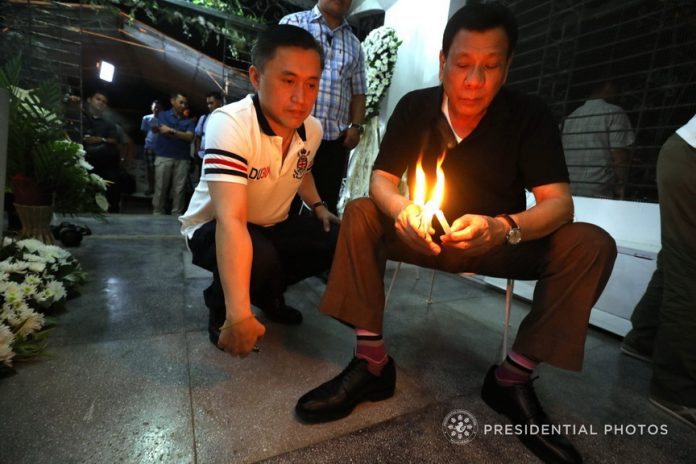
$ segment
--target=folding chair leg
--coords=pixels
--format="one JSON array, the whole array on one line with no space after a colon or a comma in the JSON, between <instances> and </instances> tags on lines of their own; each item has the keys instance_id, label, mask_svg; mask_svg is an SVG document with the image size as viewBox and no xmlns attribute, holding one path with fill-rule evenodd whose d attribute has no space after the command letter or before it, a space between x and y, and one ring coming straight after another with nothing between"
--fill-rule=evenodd
<instances>
[{"instance_id":1,"label":"folding chair leg","mask_svg":"<svg viewBox=\"0 0 696 464\"><path fill-rule=\"evenodd\" d=\"M510 321L511 306L512 302L512 298L514 286L514 279L508 279L507 281L505 303L505 312L503 334L501 353L501 362L505 360L508 352L508 337Z\"/></svg>"},{"instance_id":2,"label":"folding chair leg","mask_svg":"<svg viewBox=\"0 0 696 464\"><path fill-rule=\"evenodd\" d=\"M402 263L398 262L395 269L390 283L385 296L385 304L384 306L386 310L386 306L387 307L391 292L397 278Z\"/></svg>"},{"instance_id":3,"label":"folding chair leg","mask_svg":"<svg viewBox=\"0 0 696 464\"><path fill-rule=\"evenodd\" d=\"M432 303L432 297L434 285L435 275L435 269L433 269L432 272L430 287L429 293L426 302L429 307Z\"/></svg>"}]
</instances>

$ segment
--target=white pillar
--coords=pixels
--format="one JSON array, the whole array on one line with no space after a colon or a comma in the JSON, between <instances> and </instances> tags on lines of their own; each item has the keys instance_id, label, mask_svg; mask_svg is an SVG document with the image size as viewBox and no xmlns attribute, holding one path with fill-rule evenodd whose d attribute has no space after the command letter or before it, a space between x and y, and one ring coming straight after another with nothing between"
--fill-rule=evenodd
<instances>
[{"instance_id":1,"label":"white pillar","mask_svg":"<svg viewBox=\"0 0 696 464\"><path fill-rule=\"evenodd\" d=\"M441 49L443 32L447 22L451 15L464 5L467 0L431 0L426 3L420 0L399 0L385 11L385 25L393 27L403 42L399 50L398 58L392 83L382 108L381 114L385 123L402 96L412 90L433 86L439 84L439 53Z\"/></svg>"}]
</instances>

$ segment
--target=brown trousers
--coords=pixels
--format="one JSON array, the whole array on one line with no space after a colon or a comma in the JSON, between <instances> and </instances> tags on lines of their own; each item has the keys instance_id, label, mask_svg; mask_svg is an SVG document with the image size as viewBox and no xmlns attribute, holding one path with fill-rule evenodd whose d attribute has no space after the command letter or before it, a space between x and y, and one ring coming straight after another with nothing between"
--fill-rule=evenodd
<instances>
[{"instance_id":1,"label":"brown trousers","mask_svg":"<svg viewBox=\"0 0 696 464\"><path fill-rule=\"evenodd\" d=\"M397 238L392 220L380 212L371 199L363 198L349 202L344 213L331 273L320 307L322 312L355 327L382 333L385 298L384 291L384 275L387 259L395 260L449 272L471 272L483 275L521 280L537 280L531 310L521 323L513 348L517 352L561 368L581 370L590 312L609 279L617 253L614 240L602 229L592 224L578 223L564 225L549 236L514 246L504 245L481 257L467 257L457 250L445 247L439 256L426 256L411 249Z\"/></svg>"}]
</instances>

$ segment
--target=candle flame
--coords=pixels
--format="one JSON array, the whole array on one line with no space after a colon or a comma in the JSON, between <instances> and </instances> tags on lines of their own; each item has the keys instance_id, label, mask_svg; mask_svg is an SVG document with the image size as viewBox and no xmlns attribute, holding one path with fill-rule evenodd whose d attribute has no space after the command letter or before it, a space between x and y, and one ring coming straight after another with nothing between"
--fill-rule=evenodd
<instances>
[{"instance_id":1,"label":"candle flame","mask_svg":"<svg viewBox=\"0 0 696 464\"><path fill-rule=\"evenodd\" d=\"M416 178L415 186L415 190L413 200L416 205L423 206L425 205L426 187L426 177L424 172L422 168L422 154L418 159L416 166L415 176Z\"/></svg>"},{"instance_id":2,"label":"candle flame","mask_svg":"<svg viewBox=\"0 0 696 464\"><path fill-rule=\"evenodd\" d=\"M415 175L416 180L413 198L414 203L423 208L423 220L429 229L434 215L439 211L444 198L445 182L445 176L442 167L445 157L445 151L438 158L436 170L436 182L430 199L426 201L427 187L427 182L425 173L422 167L422 154L418 159L416 166Z\"/></svg>"},{"instance_id":3,"label":"candle flame","mask_svg":"<svg viewBox=\"0 0 696 464\"><path fill-rule=\"evenodd\" d=\"M434 210L439 210L441 206L444 196L445 179L444 172L442 168L442 165L444 161L445 154L443 153L438 159L437 163L436 172L436 184L433 193L429 202L428 202Z\"/></svg>"}]
</instances>

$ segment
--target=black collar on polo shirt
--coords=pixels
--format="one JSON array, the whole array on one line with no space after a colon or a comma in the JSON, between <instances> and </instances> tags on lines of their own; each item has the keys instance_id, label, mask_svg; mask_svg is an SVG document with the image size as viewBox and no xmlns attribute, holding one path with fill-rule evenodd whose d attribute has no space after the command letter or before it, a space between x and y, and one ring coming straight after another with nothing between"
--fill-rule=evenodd
<instances>
[{"instance_id":1,"label":"black collar on polo shirt","mask_svg":"<svg viewBox=\"0 0 696 464\"><path fill-rule=\"evenodd\" d=\"M253 94L252 98L255 108L258 122L260 127L264 134L271 136L276 136L277 134L273 130L270 125L261 108L259 99L257 94ZM306 142L306 134L304 122L296 131L300 137L303 142Z\"/></svg>"},{"instance_id":2,"label":"black collar on polo shirt","mask_svg":"<svg viewBox=\"0 0 696 464\"><path fill-rule=\"evenodd\" d=\"M486 131L488 127L493 127L506 124L508 119L512 114L512 109L510 105L510 91L503 85L491 102L484 115L477 125L467 137L463 141L478 137L482 131ZM451 133L452 129L442 113L441 109L444 92L444 88L440 84L435 92L436 100L432 103L439 102L437 105L433 104L432 109L434 113L431 117L432 118L432 124L443 126L442 120ZM445 140L450 147L452 141L446 137ZM441 131L448 132L441 127ZM453 132L450 136L454 137Z\"/></svg>"}]
</instances>

